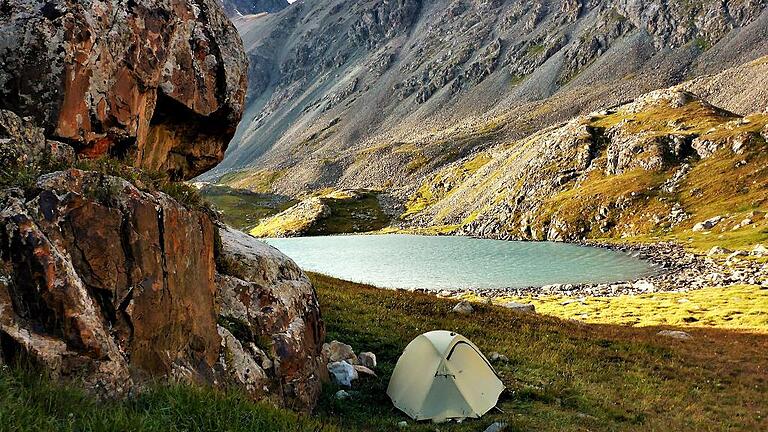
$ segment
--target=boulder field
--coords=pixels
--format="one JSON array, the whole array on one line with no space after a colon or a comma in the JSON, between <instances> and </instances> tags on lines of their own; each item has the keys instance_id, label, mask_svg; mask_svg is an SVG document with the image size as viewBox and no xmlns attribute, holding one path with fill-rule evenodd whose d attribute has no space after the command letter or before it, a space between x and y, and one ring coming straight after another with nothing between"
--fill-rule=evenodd
<instances>
[{"instance_id":1,"label":"boulder field","mask_svg":"<svg viewBox=\"0 0 768 432\"><path fill-rule=\"evenodd\" d=\"M0 364L26 364L56 379L75 381L104 398L134 394L149 383L166 380L224 388L236 387L257 399L300 410L312 410L320 393L320 376L327 374L321 352L325 331L314 287L295 263L275 249L224 225L203 205L181 199L184 186L173 181L190 178L219 162L242 114L246 65L241 43L235 31L213 0L109 1L82 2L73 0L44 3L11 1L11 8L0 8L0 84L0 338ZM165 178L165 188L152 187L145 179ZM120 167L105 170L92 158Z\"/></svg>"}]
</instances>

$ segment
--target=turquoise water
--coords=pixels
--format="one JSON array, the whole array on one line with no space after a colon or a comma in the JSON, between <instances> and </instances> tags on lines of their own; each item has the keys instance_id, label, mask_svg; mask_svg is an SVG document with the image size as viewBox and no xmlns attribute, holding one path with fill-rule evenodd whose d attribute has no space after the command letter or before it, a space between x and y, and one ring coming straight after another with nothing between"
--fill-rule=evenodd
<instances>
[{"instance_id":1,"label":"turquoise water","mask_svg":"<svg viewBox=\"0 0 768 432\"><path fill-rule=\"evenodd\" d=\"M387 288L420 288L436 290L517 288L562 283L602 283L633 279L653 272L652 267L646 262L623 253L602 249L569 244L545 242L518 242L477 239L465 237L436 237L405 235L353 235L345 236L303 237L265 240L296 261L304 270L322 273L346 280L366 283Z\"/></svg>"}]
</instances>

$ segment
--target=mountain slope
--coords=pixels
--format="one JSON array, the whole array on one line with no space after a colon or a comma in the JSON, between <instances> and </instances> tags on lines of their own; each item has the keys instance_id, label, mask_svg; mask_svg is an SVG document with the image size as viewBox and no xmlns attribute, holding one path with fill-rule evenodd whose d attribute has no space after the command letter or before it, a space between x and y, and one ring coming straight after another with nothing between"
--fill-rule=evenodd
<instances>
[{"instance_id":1,"label":"mountain slope","mask_svg":"<svg viewBox=\"0 0 768 432\"><path fill-rule=\"evenodd\" d=\"M768 223L764 216L768 206L768 112L742 116L716 107L690 93L675 88L650 93L629 104L579 117L559 126L549 128L526 138L479 153L472 159L451 164L427 179L408 200L404 217L410 224L421 226L442 226L445 232L459 232L486 237L549 240L574 240L590 237L628 237L684 233L689 237L696 223L712 218L719 218L710 229L720 235L710 241L754 243L768 239Z\"/></svg>"},{"instance_id":2,"label":"mountain slope","mask_svg":"<svg viewBox=\"0 0 768 432\"><path fill-rule=\"evenodd\" d=\"M480 149L521 138L540 129L595 110L620 104L647 92L744 63L768 53L768 15L765 1L713 1L677 2L608 0L594 1L470 1L403 0L393 1L341 1L322 3L297 3L278 14L236 21L251 61L247 112L223 163L209 177L247 168L239 177L272 177L272 190L292 194L327 186L413 189L421 178ZM742 114L752 112L753 98L728 108Z\"/></svg>"}]
</instances>

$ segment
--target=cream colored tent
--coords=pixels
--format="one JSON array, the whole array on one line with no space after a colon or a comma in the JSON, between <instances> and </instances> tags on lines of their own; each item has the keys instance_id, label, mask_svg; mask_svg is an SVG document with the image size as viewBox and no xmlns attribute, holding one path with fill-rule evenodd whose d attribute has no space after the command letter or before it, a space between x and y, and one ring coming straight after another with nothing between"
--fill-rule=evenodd
<instances>
[{"instance_id":1,"label":"cream colored tent","mask_svg":"<svg viewBox=\"0 0 768 432\"><path fill-rule=\"evenodd\" d=\"M436 422L482 416L495 406L504 387L493 368L477 347L466 338L456 333L445 331L432 331L419 336L409 343L397 363L387 389L387 393L395 406L416 420L432 420Z\"/></svg>"}]
</instances>

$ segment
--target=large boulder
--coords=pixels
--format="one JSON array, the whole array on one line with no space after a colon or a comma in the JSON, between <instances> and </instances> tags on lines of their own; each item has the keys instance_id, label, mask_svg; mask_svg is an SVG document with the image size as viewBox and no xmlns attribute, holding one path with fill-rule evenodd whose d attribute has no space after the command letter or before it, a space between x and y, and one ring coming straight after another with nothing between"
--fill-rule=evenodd
<instances>
[{"instance_id":1,"label":"large boulder","mask_svg":"<svg viewBox=\"0 0 768 432\"><path fill-rule=\"evenodd\" d=\"M57 377L82 377L91 388L104 389L110 395L127 389L145 378L173 376L195 382L210 381L220 345L216 327L215 295L214 225L206 214L185 208L164 194L142 192L123 179L73 169L44 175L37 180L38 194L29 200L12 189L4 191L0 205L0 265L3 275L0 284L0 336L4 361L26 358Z\"/></svg>"},{"instance_id":2,"label":"large boulder","mask_svg":"<svg viewBox=\"0 0 768 432\"><path fill-rule=\"evenodd\" d=\"M128 2L113 0L62 0L42 1L8 0L0 11L0 108L11 109L23 117L29 116L44 129L47 137L71 144L79 154L90 156L107 154L123 158L136 166L168 172L175 179L189 179L213 167L220 161L242 115L247 75L247 63L239 37L215 0L139 0Z\"/></svg>"},{"instance_id":3,"label":"large boulder","mask_svg":"<svg viewBox=\"0 0 768 432\"><path fill-rule=\"evenodd\" d=\"M139 387L147 381L165 379L218 386L235 385L257 399L268 398L277 404L305 410L313 407L319 394L320 358L324 329L315 292L305 274L286 256L253 238L225 227L219 228L206 211L187 208L164 193L143 191L126 180L94 172L73 169L42 175L37 181L33 192L10 188L0 191L0 363L28 362L55 378L81 379L88 388L110 398Z\"/></svg>"},{"instance_id":4,"label":"large boulder","mask_svg":"<svg viewBox=\"0 0 768 432\"><path fill-rule=\"evenodd\" d=\"M295 263L276 249L246 234L223 226L219 231L221 242L221 250L218 258L220 271L217 281L217 300L220 307L220 322L250 350L250 354L262 365L265 355L271 367L262 368L267 378L266 382L267 392L278 396L287 406L300 409L311 408L319 396L321 388L320 376L325 374L322 358L322 345L326 335L315 290L307 277Z\"/></svg>"}]
</instances>

